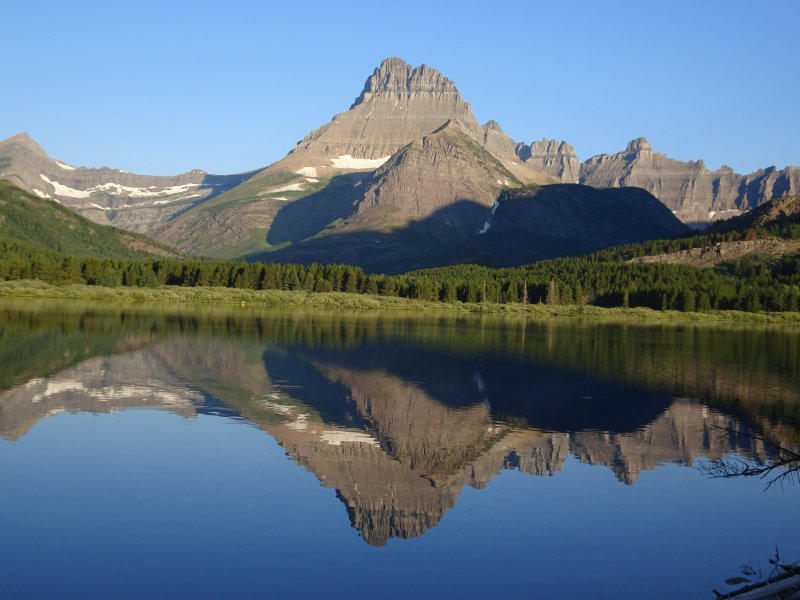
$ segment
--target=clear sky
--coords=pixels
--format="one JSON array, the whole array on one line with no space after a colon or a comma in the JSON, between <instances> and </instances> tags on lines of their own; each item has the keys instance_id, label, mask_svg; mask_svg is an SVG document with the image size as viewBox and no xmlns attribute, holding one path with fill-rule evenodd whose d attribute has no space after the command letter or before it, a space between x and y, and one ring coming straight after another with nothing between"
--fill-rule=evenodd
<instances>
[{"instance_id":1,"label":"clear sky","mask_svg":"<svg viewBox=\"0 0 800 600\"><path fill-rule=\"evenodd\" d=\"M4 6L0 50L4 59L0 108L0 140L26 130L55 158L78 165L107 166L146 174L172 174L198 168L215 173L233 173L263 167L283 156L308 132L348 108L375 67L388 55L435 67L453 80L481 122L494 118L515 140L529 142L546 136L572 142L580 158L620 151L633 137L646 136L657 150L682 160L704 158L711 169L727 164L744 173L768 165L800 164L800 55L797 44L800 0L549 1L441 2L435 1L217 2L70 2L10 1Z\"/></svg>"}]
</instances>

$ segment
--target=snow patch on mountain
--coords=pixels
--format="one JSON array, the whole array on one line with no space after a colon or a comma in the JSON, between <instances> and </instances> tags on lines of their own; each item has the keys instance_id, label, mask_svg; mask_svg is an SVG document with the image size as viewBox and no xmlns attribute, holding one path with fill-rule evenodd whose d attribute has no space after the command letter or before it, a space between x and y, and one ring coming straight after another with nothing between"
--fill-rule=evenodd
<instances>
[{"instance_id":1,"label":"snow patch on mountain","mask_svg":"<svg viewBox=\"0 0 800 600\"><path fill-rule=\"evenodd\" d=\"M303 167L293 172L296 173L295 174L311 178L317 178L317 167Z\"/></svg>"},{"instance_id":2,"label":"snow patch on mountain","mask_svg":"<svg viewBox=\"0 0 800 600\"><path fill-rule=\"evenodd\" d=\"M282 187L273 189L268 191L268 194L284 192L291 191L303 191L302 183L294 183Z\"/></svg>"},{"instance_id":3,"label":"snow patch on mountain","mask_svg":"<svg viewBox=\"0 0 800 600\"><path fill-rule=\"evenodd\" d=\"M343 169L372 170L376 169L389 160L390 155L376 159L365 159L355 158L351 155L342 155L331 160L333 167Z\"/></svg>"},{"instance_id":4,"label":"snow patch on mountain","mask_svg":"<svg viewBox=\"0 0 800 600\"><path fill-rule=\"evenodd\" d=\"M53 181L44 175L40 174L41 179L52 186L55 194L75 198L87 198L91 195L89 191L77 190L61 184L59 182Z\"/></svg>"},{"instance_id":5,"label":"snow patch on mountain","mask_svg":"<svg viewBox=\"0 0 800 600\"><path fill-rule=\"evenodd\" d=\"M488 231L491 226L492 220L499 205L499 201L495 201L490 211L489 217L487 219L483 227L479 232L479 235L483 235Z\"/></svg>"},{"instance_id":6,"label":"snow patch on mountain","mask_svg":"<svg viewBox=\"0 0 800 600\"><path fill-rule=\"evenodd\" d=\"M147 188L130 187L115 183L104 183L86 191L92 193L101 191L117 195L121 195L126 194L131 197L168 196L187 192L191 188L201 185L192 183L188 184L172 186L165 188L159 189L155 186L151 186Z\"/></svg>"},{"instance_id":7,"label":"snow patch on mountain","mask_svg":"<svg viewBox=\"0 0 800 600\"><path fill-rule=\"evenodd\" d=\"M84 190L75 189L50 179L43 174L40 174L41 179L52 186L55 194L75 198L88 198L93 194L99 192L116 195L126 195L130 197L148 197L169 196L187 192L190 188L199 186L200 184L191 183L182 185L172 186L160 189L155 186L151 186L147 188L133 187L126 186L115 183L106 183Z\"/></svg>"}]
</instances>

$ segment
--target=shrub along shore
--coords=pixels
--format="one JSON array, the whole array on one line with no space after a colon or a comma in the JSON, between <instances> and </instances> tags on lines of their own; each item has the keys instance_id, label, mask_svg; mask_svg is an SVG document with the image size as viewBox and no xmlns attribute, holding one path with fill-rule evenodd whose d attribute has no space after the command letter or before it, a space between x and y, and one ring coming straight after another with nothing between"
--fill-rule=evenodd
<instances>
[{"instance_id":1,"label":"shrub along shore","mask_svg":"<svg viewBox=\"0 0 800 600\"><path fill-rule=\"evenodd\" d=\"M231 288L162 286L156 287L109 287L74 284L55 285L36 280L0 281L0 298L41 298L106 301L133 303L185 303L227 305L272 308L315 308L439 312L458 314L488 314L536 317L606 318L645 321L741 322L750 323L775 323L800 324L800 312L750 312L730 310L715 310L703 312L660 311L642 307L632 308L537 303L531 304L484 302L466 303L458 301L445 302L342 292L312 292L301 290L255 290Z\"/></svg>"}]
</instances>

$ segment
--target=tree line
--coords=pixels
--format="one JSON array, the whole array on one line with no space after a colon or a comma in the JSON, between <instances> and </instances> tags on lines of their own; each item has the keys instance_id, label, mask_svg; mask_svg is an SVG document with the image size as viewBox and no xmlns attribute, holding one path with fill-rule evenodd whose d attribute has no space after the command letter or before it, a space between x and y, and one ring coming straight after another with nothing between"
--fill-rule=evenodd
<instances>
[{"instance_id":1,"label":"tree line","mask_svg":"<svg viewBox=\"0 0 800 600\"><path fill-rule=\"evenodd\" d=\"M0 280L36 279L55 284L74 283L112 287L203 286L263 290L273 289L382 295L445 302L545 303L613 307L647 307L658 310L700 311L716 309L732 309L750 311L795 311L800 309L800 256L786 256L770 264L750 258L730 263L719 269L699 269L685 265L624 263L623 259L651 243L604 251L583 257L553 259L515 268L491 268L472 265L460 265L422 270L399 275L366 274L360 267L338 264L285 264L187 258L115 259L81 258L62 255L28 244L0 238Z\"/></svg>"}]
</instances>

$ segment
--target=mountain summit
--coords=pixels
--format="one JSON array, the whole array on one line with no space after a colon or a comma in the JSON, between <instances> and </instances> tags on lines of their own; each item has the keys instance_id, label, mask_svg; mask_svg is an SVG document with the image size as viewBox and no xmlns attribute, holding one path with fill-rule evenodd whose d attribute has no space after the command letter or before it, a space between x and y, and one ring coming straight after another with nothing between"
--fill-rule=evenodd
<instances>
[{"instance_id":1,"label":"mountain summit","mask_svg":"<svg viewBox=\"0 0 800 600\"><path fill-rule=\"evenodd\" d=\"M269 168L268 173L279 169L300 170L374 170L404 146L433 132L449 121L458 120L472 137L495 155L520 181L538 183L552 182L557 180L545 171L539 171L525 164L517 154L518 144L503 132L495 121L491 121L484 125L478 123L469 104L464 100L453 82L437 70L426 65L413 67L400 58L390 58L384 60L366 81L362 91L348 111L335 115L330 122L311 132L285 158Z\"/></svg>"}]
</instances>

